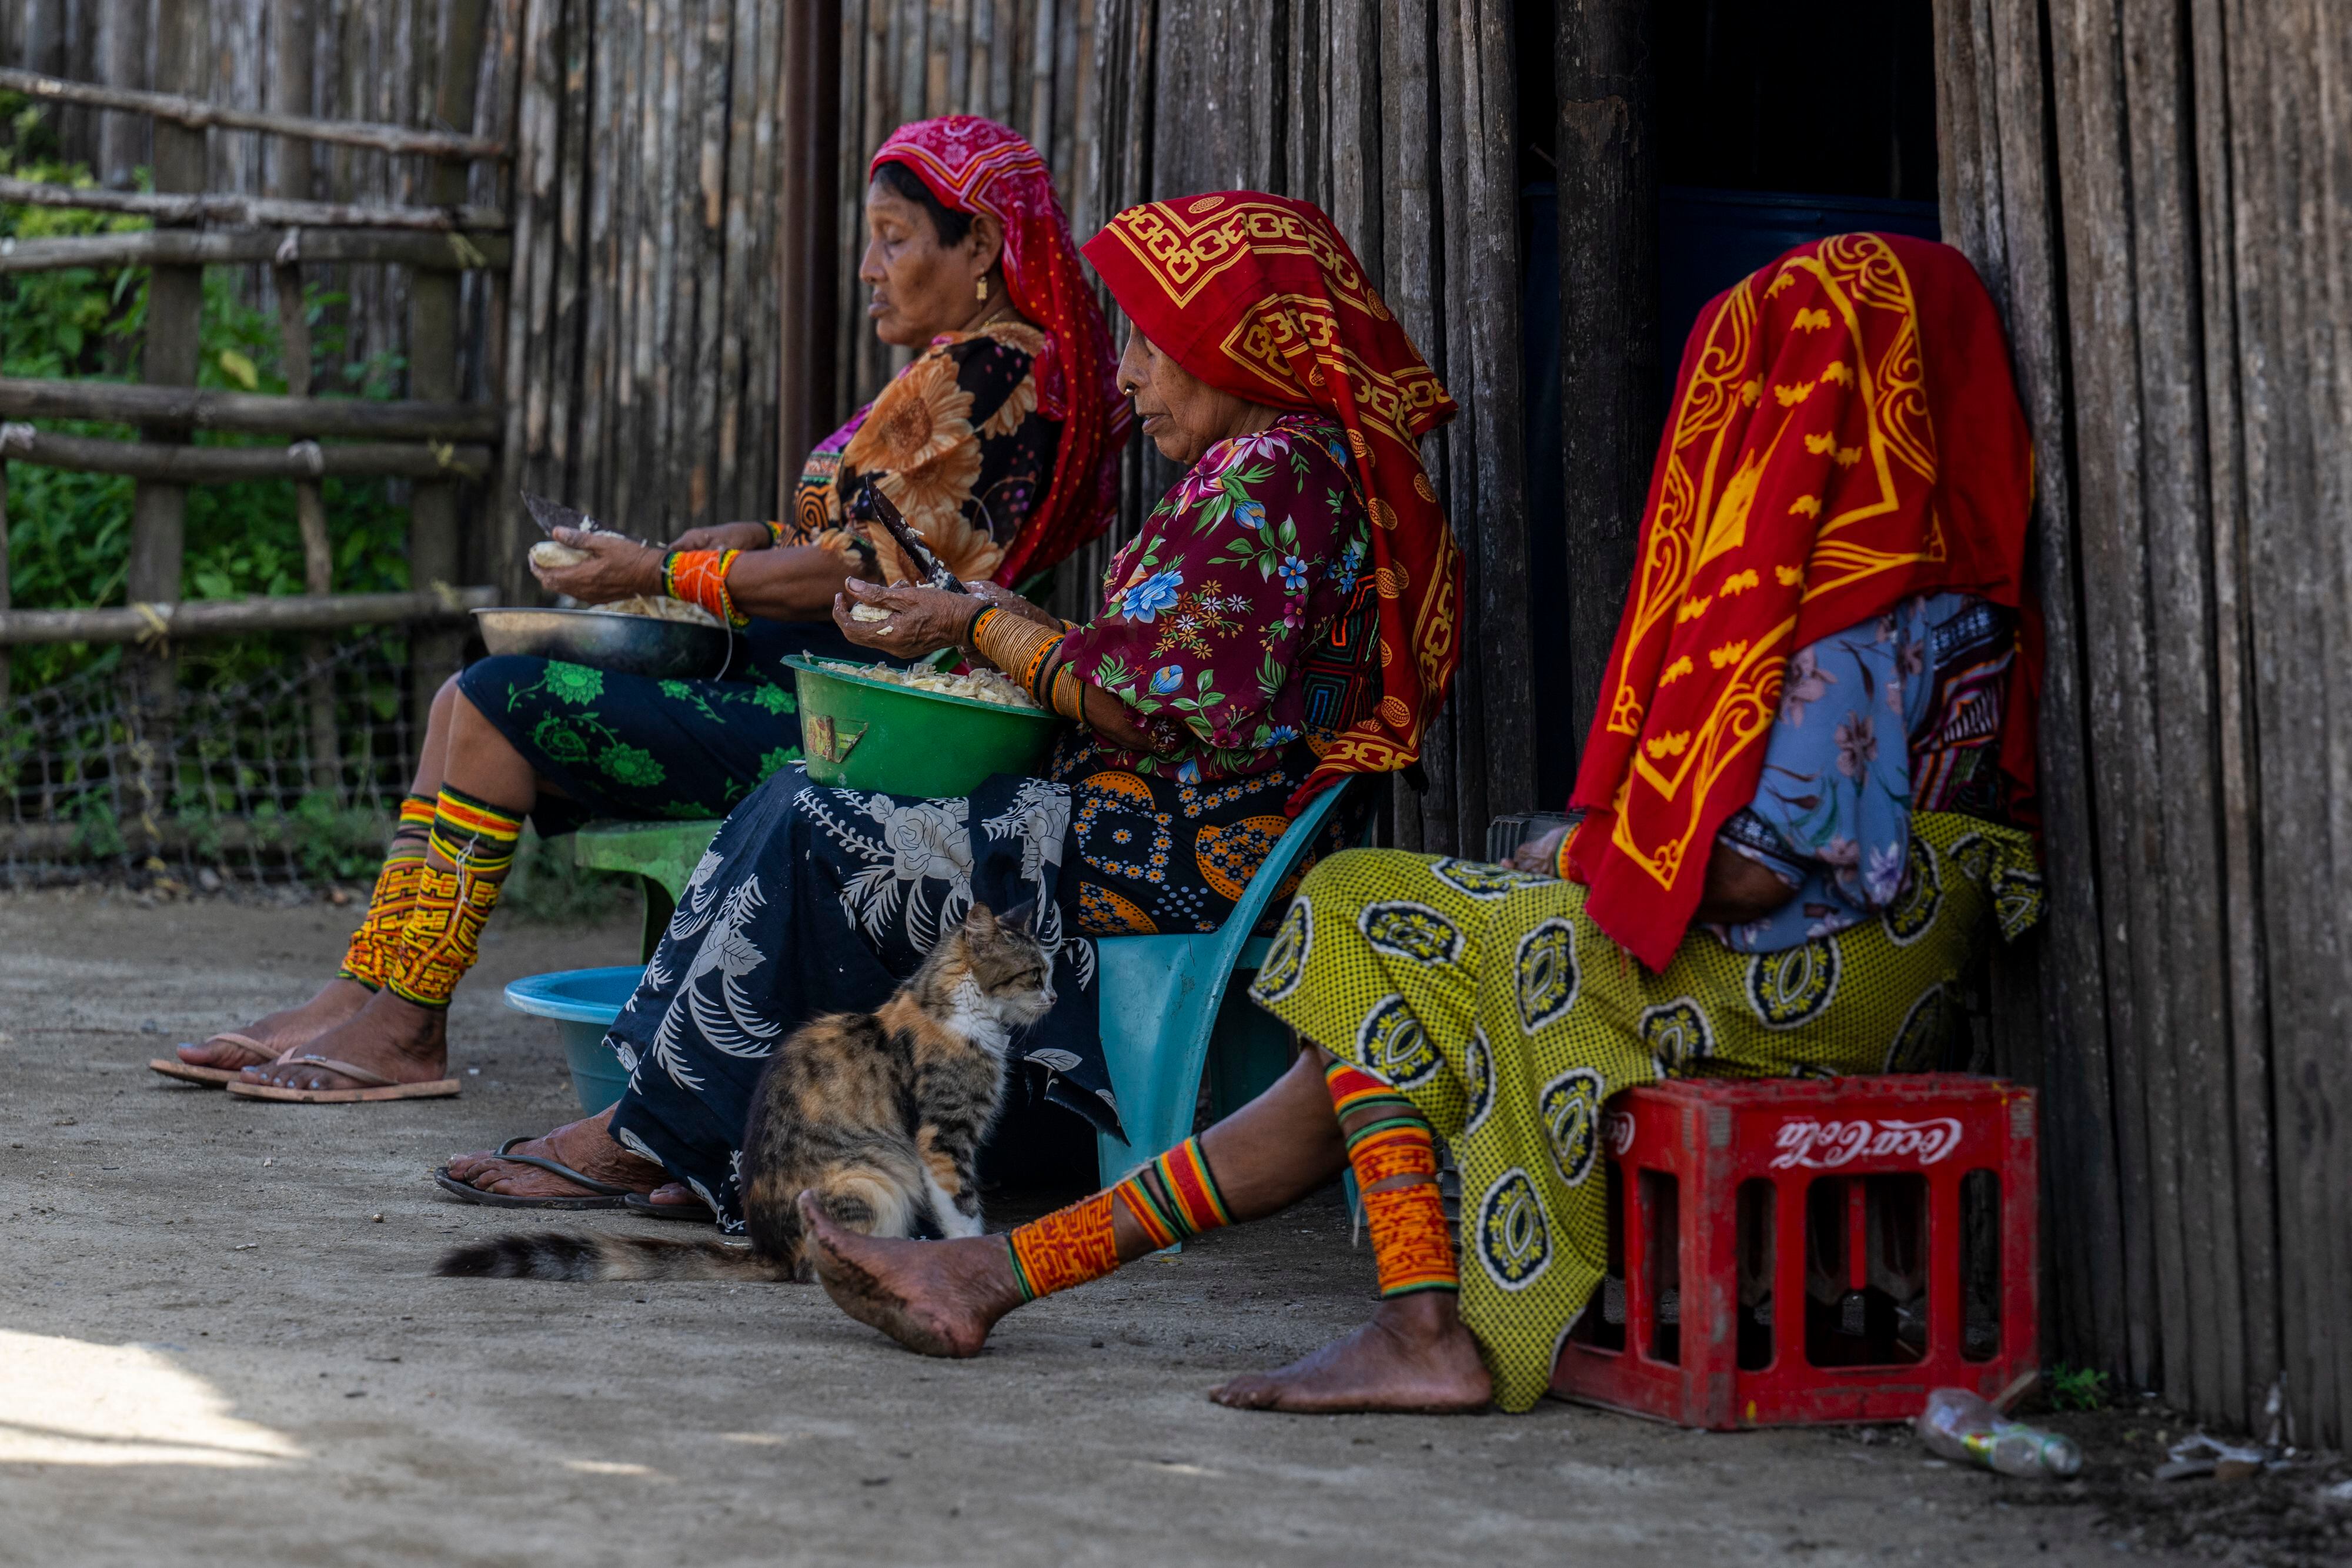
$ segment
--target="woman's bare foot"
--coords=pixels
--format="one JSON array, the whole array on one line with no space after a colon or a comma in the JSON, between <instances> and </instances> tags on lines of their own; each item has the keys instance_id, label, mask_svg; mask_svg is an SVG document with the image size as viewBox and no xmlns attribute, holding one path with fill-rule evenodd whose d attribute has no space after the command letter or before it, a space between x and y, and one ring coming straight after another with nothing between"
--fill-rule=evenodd
<instances>
[{"instance_id":1,"label":"woman's bare foot","mask_svg":"<svg viewBox=\"0 0 2352 1568\"><path fill-rule=\"evenodd\" d=\"M300 1047L299 1054L348 1062L399 1083L433 1082L445 1076L446 1057L446 1012L408 1003L384 990L374 993L356 1013ZM368 1087L326 1067L297 1059L248 1068L240 1075L244 1082L299 1089L341 1089Z\"/></svg>"},{"instance_id":2,"label":"woman's bare foot","mask_svg":"<svg viewBox=\"0 0 2352 1568\"><path fill-rule=\"evenodd\" d=\"M648 1193L660 1189L668 1179L663 1167L631 1152L610 1135L608 1129L613 1112L610 1108L593 1117L560 1126L544 1136L516 1145L513 1152L554 1161L601 1182ZM582 1189L556 1174L506 1160L488 1152L453 1155L446 1168L451 1178L484 1191L513 1197L581 1197Z\"/></svg>"},{"instance_id":3,"label":"woman's bare foot","mask_svg":"<svg viewBox=\"0 0 2352 1568\"><path fill-rule=\"evenodd\" d=\"M878 1239L849 1231L834 1223L806 1191L798 1199L799 1211L810 1241L809 1257L819 1282L843 1311L919 1354L966 1358L979 1354L993 1323L1022 1302L1003 1237L993 1236L931 1241Z\"/></svg>"},{"instance_id":4,"label":"woman's bare foot","mask_svg":"<svg viewBox=\"0 0 2352 1568\"><path fill-rule=\"evenodd\" d=\"M259 1049L218 1035L198 1044L181 1044L175 1049L180 1061L189 1065L231 1071L272 1062L289 1050L304 1046L359 1012L374 993L356 981L340 977L328 982L312 998L298 1006L273 1013L234 1032L257 1043Z\"/></svg>"},{"instance_id":5,"label":"woman's bare foot","mask_svg":"<svg viewBox=\"0 0 2352 1568\"><path fill-rule=\"evenodd\" d=\"M1472 1336L1461 1322L1452 1293L1427 1291L1382 1302L1369 1324L1274 1372L1240 1376L1211 1391L1209 1398L1231 1407L1313 1413L1361 1412L1460 1413L1480 1410L1491 1400L1492 1382Z\"/></svg>"}]
</instances>

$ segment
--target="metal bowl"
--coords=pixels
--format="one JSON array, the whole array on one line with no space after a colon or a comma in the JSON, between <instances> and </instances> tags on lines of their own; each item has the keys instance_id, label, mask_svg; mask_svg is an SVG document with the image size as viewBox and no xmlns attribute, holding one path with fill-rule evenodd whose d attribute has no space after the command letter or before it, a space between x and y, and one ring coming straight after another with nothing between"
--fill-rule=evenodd
<instances>
[{"instance_id":1,"label":"metal bowl","mask_svg":"<svg viewBox=\"0 0 2352 1568\"><path fill-rule=\"evenodd\" d=\"M723 671L730 651L730 635L721 628L593 609L508 608L473 610L488 652L494 655L515 654L562 660L609 672L659 679L715 677Z\"/></svg>"}]
</instances>

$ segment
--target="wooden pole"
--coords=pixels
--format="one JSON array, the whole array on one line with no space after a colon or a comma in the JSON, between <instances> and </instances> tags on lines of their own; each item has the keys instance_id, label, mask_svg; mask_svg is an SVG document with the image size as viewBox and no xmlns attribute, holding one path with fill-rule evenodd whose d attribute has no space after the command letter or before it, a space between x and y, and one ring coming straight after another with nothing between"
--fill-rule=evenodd
<instances>
[{"instance_id":1,"label":"wooden pole","mask_svg":"<svg viewBox=\"0 0 2352 1568\"><path fill-rule=\"evenodd\" d=\"M840 53L842 32L839 0L816 0L788 9L782 112L784 194L777 267L781 319L776 517L790 518L793 489L834 401L839 277Z\"/></svg>"},{"instance_id":2,"label":"wooden pole","mask_svg":"<svg viewBox=\"0 0 2352 1568\"><path fill-rule=\"evenodd\" d=\"M181 485L222 484L264 479L317 480L327 476L482 479L493 463L491 448L475 445L363 444L323 446L304 441L281 448L249 446L191 446L57 435L21 423L0 425L0 452L13 460L71 471L110 474Z\"/></svg>"},{"instance_id":3,"label":"wooden pole","mask_svg":"<svg viewBox=\"0 0 2352 1568\"><path fill-rule=\"evenodd\" d=\"M194 390L186 383L139 385L31 378L0 379L0 419L85 419L163 427L207 429L270 434L311 434L329 437L366 436L487 443L499 439L501 420L495 407L454 402L376 401L350 398L318 400ZM186 350L186 374L194 376L193 334ZM159 273L200 272L197 268L157 267Z\"/></svg>"},{"instance_id":4,"label":"wooden pole","mask_svg":"<svg viewBox=\"0 0 2352 1568\"><path fill-rule=\"evenodd\" d=\"M508 235L401 230L293 229L211 230L167 229L34 239L0 239L0 274L88 267L341 262L390 263L415 268L508 268L514 248Z\"/></svg>"},{"instance_id":5,"label":"wooden pole","mask_svg":"<svg viewBox=\"0 0 2352 1568\"><path fill-rule=\"evenodd\" d=\"M199 267L155 267L151 272L141 372L148 387L191 387L196 382L203 275ZM176 601L181 595L186 489L170 482L142 481L135 488L126 593L134 601ZM151 857L156 846L160 809L167 793L175 671L168 648L159 648L132 661L139 700L133 742L139 763L140 834ZM159 87L192 94L203 91L208 53L208 0L158 0L155 34ZM200 192L205 183L207 146L205 131L161 121L154 127L152 180L158 193ZM188 435L177 427L152 425L142 429L142 439L160 444L185 444Z\"/></svg>"},{"instance_id":6,"label":"wooden pole","mask_svg":"<svg viewBox=\"0 0 2352 1568\"><path fill-rule=\"evenodd\" d=\"M0 617L9 612L11 602L7 503L7 481L5 455L0 455ZM10 695L11 672L10 655L5 645L0 645L0 709L4 709Z\"/></svg>"},{"instance_id":7,"label":"wooden pole","mask_svg":"<svg viewBox=\"0 0 2352 1568\"><path fill-rule=\"evenodd\" d=\"M413 396L428 401L454 402L457 399L458 289L455 274L432 273L412 277L410 287L410 390ZM483 43L485 0L450 0L442 43L435 116L437 122L464 133L472 131ZM408 544L411 584L419 591L459 577L458 487L452 482L425 482L414 488ZM411 643L414 732L424 735L435 694L459 665L464 643L461 633L419 631ZM428 201L453 208L466 194L467 166L462 160L444 160L435 163L428 180Z\"/></svg>"},{"instance_id":8,"label":"wooden pole","mask_svg":"<svg viewBox=\"0 0 2352 1568\"><path fill-rule=\"evenodd\" d=\"M359 121L321 119L283 111L264 112L212 103L180 93L146 91L73 81L33 71L0 67L0 90L16 90L41 101L76 104L152 116L161 122L200 132L214 126L362 148L388 154L421 154L448 158L500 159L508 150L496 140ZM281 52L275 62L281 70L288 62ZM306 51L311 41L306 28L301 41ZM303 80L310 75L305 64Z\"/></svg>"},{"instance_id":9,"label":"wooden pole","mask_svg":"<svg viewBox=\"0 0 2352 1568\"><path fill-rule=\"evenodd\" d=\"M1658 427L1659 387L1653 52L1647 0L1559 0L1557 53L1561 406L1572 412L1563 428L1563 505L1570 572L1568 604L1572 733L1580 737L1591 723L1629 585Z\"/></svg>"},{"instance_id":10,"label":"wooden pole","mask_svg":"<svg viewBox=\"0 0 2352 1568\"><path fill-rule=\"evenodd\" d=\"M313 101L311 12L310 0L272 0L269 20L274 63L269 88L274 108L289 120L307 112ZM339 795L341 779L332 674L327 668L333 649L331 637L316 632L304 640L304 661L311 671L304 688L312 789ZM292 256L280 256L273 268L281 338L280 365L290 398L309 399L312 374L312 348L300 267ZM313 477L294 481L298 528L303 552L306 593L319 597L332 593L333 559L321 483ZM296 136L279 138L270 194L286 199L305 199L310 193L311 144Z\"/></svg>"},{"instance_id":11,"label":"wooden pole","mask_svg":"<svg viewBox=\"0 0 2352 1568\"><path fill-rule=\"evenodd\" d=\"M202 192L115 193L92 186L73 186L0 177L0 200L52 207L115 212L149 217L159 223L211 223L310 227L385 227L428 230L507 229L510 220L499 210L452 203L424 207L298 201ZM158 124L158 141L168 135L202 141L205 133Z\"/></svg>"},{"instance_id":12,"label":"wooden pole","mask_svg":"<svg viewBox=\"0 0 2352 1568\"><path fill-rule=\"evenodd\" d=\"M287 595L194 601L136 601L130 606L77 610L0 612L0 647L76 643L157 644L171 640L416 622L463 623L471 610L494 605L498 591L485 586L421 591L318 596Z\"/></svg>"}]
</instances>

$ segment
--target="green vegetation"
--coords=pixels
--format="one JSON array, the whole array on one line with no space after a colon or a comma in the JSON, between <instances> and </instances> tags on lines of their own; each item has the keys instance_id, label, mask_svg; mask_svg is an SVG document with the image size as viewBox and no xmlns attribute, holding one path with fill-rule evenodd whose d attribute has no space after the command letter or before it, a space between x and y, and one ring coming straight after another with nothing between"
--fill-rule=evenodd
<instances>
[{"instance_id":1,"label":"green vegetation","mask_svg":"<svg viewBox=\"0 0 2352 1568\"><path fill-rule=\"evenodd\" d=\"M19 463L8 465L7 522L13 601L18 608L84 608L123 602L133 480L47 469ZM0 375L121 381L135 379L148 295L144 268L74 269L0 277ZM191 488L187 504L184 593L204 599L302 591L302 556L290 483L258 481ZM200 386L282 393L275 300L248 298L244 268L207 268L200 330ZM384 480L329 480L322 482L340 591L378 591L406 588L406 508ZM311 287L305 294L320 391L379 399L396 395L405 366L392 353L352 358L345 295ZM60 162L39 110L16 94L0 93L0 174L57 183L89 183L87 169ZM144 228L142 218L0 203L0 239L84 235ZM70 645L24 649L15 657L13 685L21 692L121 659L121 648ZM206 647L197 680L242 680L283 660L285 647L267 639ZM54 422L58 434L129 439L131 428L84 422ZM274 444L274 438L201 433L203 443Z\"/></svg>"},{"instance_id":2,"label":"green vegetation","mask_svg":"<svg viewBox=\"0 0 2352 1568\"><path fill-rule=\"evenodd\" d=\"M2052 1407L2060 1410L2095 1411L2105 1407L2110 1401L2107 1373L2067 1366L2062 1364L2052 1367L2048 1378L2048 1397Z\"/></svg>"}]
</instances>

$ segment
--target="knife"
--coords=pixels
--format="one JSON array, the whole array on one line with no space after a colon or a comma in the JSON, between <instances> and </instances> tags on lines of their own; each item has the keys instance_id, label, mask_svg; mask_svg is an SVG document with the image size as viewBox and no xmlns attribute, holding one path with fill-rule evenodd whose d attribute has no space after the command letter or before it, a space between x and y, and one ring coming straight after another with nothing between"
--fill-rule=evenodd
<instances>
[{"instance_id":1,"label":"knife","mask_svg":"<svg viewBox=\"0 0 2352 1568\"><path fill-rule=\"evenodd\" d=\"M968 592L955 574L938 558L907 525L902 515L874 481L868 479L863 491L877 519L923 575L927 587L959 593Z\"/></svg>"},{"instance_id":2,"label":"knife","mask_svg":"<svg viewBox=\"0 0 2352 1568\"><path fill-rule=\"evenodd\" d=\"M594 531L595 526L591 518L576 508L537 494L524 491L521 498L534 523L551 538L558 528Z\"/></svg>"}]
</instances>

